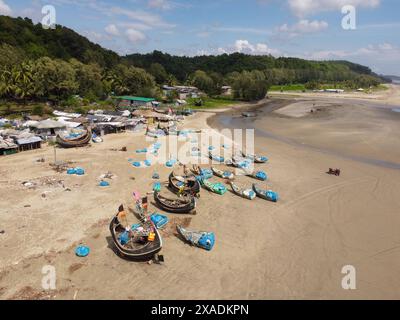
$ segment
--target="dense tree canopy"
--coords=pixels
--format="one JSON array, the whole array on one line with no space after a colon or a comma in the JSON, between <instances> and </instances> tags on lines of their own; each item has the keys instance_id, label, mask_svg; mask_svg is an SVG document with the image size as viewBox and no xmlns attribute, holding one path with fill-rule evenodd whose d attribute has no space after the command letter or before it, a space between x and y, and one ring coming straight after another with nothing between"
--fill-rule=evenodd
<instances>
[{"instance_id":1,"label":"dense tree canopy","mask_svg":"<svg viewBox=\"0 0 400 320\"><path fill-rule=\"evenodd\" d=\"M172 85L183 84L195 86L210 96L220 95L222 85L231 85L234 90L234 95L237 99L250 100L260 99L265 96L270 85L281 85L297 83L304 84L310 89L318 88L323 83L340 84L350 88L368 87L379 84L382 80L367 67L345 61L311 61L295 58L275 58L271 56L256 56L237 53L214 56L199 56L193 57L175 56L157 51L147 54L135 54L123 57L94 43L70 29L61 26L46 30L39 24L35 25L28 19L0 16L0 97L7 99L25 100L51 100L56 102L65 101L76 95L86 98L91 101L104 98L113 93L117 95L127 94L156 97L160 95L160 86L165 84Z\"/></svg>"}]
</instances>

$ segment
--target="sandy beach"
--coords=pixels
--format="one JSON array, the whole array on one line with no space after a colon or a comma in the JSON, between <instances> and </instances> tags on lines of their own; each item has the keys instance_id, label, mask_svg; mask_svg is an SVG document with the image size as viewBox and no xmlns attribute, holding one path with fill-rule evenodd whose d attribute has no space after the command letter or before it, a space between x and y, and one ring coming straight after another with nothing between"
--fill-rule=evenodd
<instances>
[{"instance_id":1,"label":"sandy beach","mask_svg":"<svg viewBox=\"0 0 400 320\"><path fill-rule=\"evenodd\" d=\"M350 299L399 299L400 237L400 113L372 105L391 105L399 100L399 89L393 86L384 98L380 96L366 101L355 96L348 100L311 95L286 99L282 96L273 99L263 107L257 106L257 117L244 120L240 115L241 109L222 112L199 112L185 121L185 128L199 129L214 128L254 128L256 135L256 153L268 156L271 161L256 167L267 172L270 177L267 185L280 194L281 199L277 204L261 200L247 201L229 192L222 197L202 190L196 216L167 214L170 219L168 227L163 231L165 263L161 265L130 262L122 259L115 254L108 229L109 222L121 203L132 206L132 190L151 191L152 174L156 169L165 183L171 170L164 166L136 170L128 162L129 158L145 159L135 154L135 150L150 145L152 141L145 141L143 132L106 135L103 143L82 149L57 149L57 159L85 168L86 174L80 177L54 172L49 164L54 160L54 149L50 147L0 158L0 191L2 204L0 208L0 258L0 299ZM189 246L176 237L175 224L216 232L216 246L209 252ZM41 284L44 265L53 265L57 272L57 290L43 291ZM353 265L357 271L357 290L344 290L341 285L343 275L341 271L344 265ZM115 176L109 188L98 188L98 177L110 170ZM73 250L82 242L91 248L91 254L85 258L76 257ZM329 167L341 168L343 174L339 177L325 174ZM246 177L238 177L236 181L242 186L250 186L253 181ZM37 187L30 189L23 185L25 181L35 182ZM125 146L129 152L113 151ZM152 203L149 210L160 212Z\"/></svg>"}]
</instances>

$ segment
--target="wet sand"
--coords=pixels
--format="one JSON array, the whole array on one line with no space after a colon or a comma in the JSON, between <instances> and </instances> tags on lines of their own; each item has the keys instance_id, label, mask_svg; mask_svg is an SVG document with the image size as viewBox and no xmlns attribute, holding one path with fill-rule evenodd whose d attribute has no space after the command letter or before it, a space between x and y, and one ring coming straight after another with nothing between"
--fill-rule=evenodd
<instances>
[{"instance_id":1,"label":"wet sand","mask_svg":"<svg viewBox=\"0 0 400 320\"><path fill-rule=\"evenodd\" d=\"M121 203L132 205L131 191L139 190L143 193L151 190L153 168L135 169L127 162L128 158L141 158L133 152L148 145L141 133L108 135L103 143L85 149L59 150L58 159L73 161L88 172L83 178L56 173L49 168L54 149L50 148L0 158L0 189L3 204L0 210L0 228L6 232L0 235L0 299L362 299L399 299L400 237L400 170L357 160L357 156L399 164L398 152L397 117L365 109L351 108L344 113L341 106L297 119L272 112L291 102L281 100L257 110L258 118L234 120L238 111L217 115L230 121L221 123L214 113L201 112L187 120L184 126L196 129L208 128L208 124L218 127L236 126L240 123L256 128L256 152L268 156L271 162L256 167L269 173L270 180L266 185L280 193L281 201L275 204L258 199L249 202L229 192L222 197L202 190L196 216L168 214L171 220L168 228L163 231L165 264L161 265L129 262L115 255L108 230L109 221ZM211 252L189 246L176 237L174 227L178 223L196 229L216 232L216 245ZM43 265L55 265L57 273L57 290L44 291L41 287ZM344 265L353 265L357 271L357 290L342 290L342 269ZM45 176L64 181L64 185L46 185L30 190L22 186L22 182ZM97 186L97 177L108 170L117 175L109 188L102 189ZM73 251L79 242L88 245L92 250L88 258L77 258ZM380 126L383 120L385 130L372 137L368 135L371 127ZM329 176L325 172L330 167L342 168L341 177ZM156 167L163 181L167 180L170 168ZM249 187L253 181L246 177L237 177L237 184ZM128 153L109 150L128 146ZM160 211L151 204L150 211ZM42 157L46 163L35 162ZM338 135L331 134L335 127Z\"/></svg>"}]
</instances>

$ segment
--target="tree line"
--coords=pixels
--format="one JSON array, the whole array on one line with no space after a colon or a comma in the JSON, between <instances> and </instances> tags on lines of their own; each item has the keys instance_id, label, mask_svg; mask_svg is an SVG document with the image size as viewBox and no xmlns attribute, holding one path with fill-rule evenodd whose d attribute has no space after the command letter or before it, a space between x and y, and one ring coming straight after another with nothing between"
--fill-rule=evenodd
<instances>
[{"instance_id":1,"label":"tree line","mask_svg":"<svg viewBox=\"0 0 400 320\"><path fill-rule=\"evenodd\" d=\"M157 51L147 54L135 54L123 57L111 51L102 48L72 30L58 25L55 30L44 30L40 24L35 25L28 19L0 16L0 97L4 99L45 101L49 100L58 103L68 100L71 96L78 95L92 101L105 98L113 94L117 95L132 94L141 96L161 98L161 86L165 84L172 86L178 84L195 86L210 96L219 96L222 86L229 85L233 88L234 98L244 100L255 100L264 98L270 85L281 85L297 83L304 84L310 89L317 89L321 83L333 83L352 88L375 86L383 81L367 67L345 61L310 61L294 58L275 58L271 56L256 56L237 53L214 56L180 57Z\"/></svg>"}]
</instances>

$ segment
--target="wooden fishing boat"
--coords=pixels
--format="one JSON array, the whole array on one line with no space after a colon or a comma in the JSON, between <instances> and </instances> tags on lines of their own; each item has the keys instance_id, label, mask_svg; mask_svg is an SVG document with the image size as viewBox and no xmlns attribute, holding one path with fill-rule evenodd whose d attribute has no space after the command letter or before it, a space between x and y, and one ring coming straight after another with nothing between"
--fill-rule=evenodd
<instances>
[{"instance_id":1,"label":"wooden fishing boat","mask_svg":"<svg viewBox=\"0 0 400 320\"><path fill-rule=\"evenodd\" d=\"M234 167L244 169L249 167L251 163L251 161L250 160L240 156L233 156L232 159L226 161L226 164Z\"/></svg>"},{"instance_id":2,"label":"wooden fishing boat","mask_svg":"<svg viewBox=\"0 0 400 320\"><path fill-rule=\"evenodd\" d=\"M173 171L169 176L169 186L171 190L175 193L188 194L195 196L199 194L200 192L200 185L195 176L194 175L188 176L182 176L176 175Z\"/></svg>"},{"instance_id":3,"label":"wooden fishing boat","mask_svg":"<svg viewBox=\"0 0 400 320\"><path fill-rule=\"evenodd\" d=\"M177 225L177 230L180 236L186 241L192 245L205 249L209 251L212 249L215 243L215 237L214 233L210 232L200 231L190 231L185 229L181 226Z\"/></svg>"},{"instance_id":4,"label":"wooden fishing boat","mask_svg":"<svg viewBox=\"0 0 400 320\"><path fill-rule=\"evenodd\" d=\"M234 179L234 173L230 171L223 171L218 169L214 167L211 168L214 174L215 175L221 178L230 180Z\"/></svg>"},{"instance_id":5,"label":"wooden fishing boat","mask_svg":"<svg viewBox=\"0 0 400 320\"><path fill-rule=\"evenodd\" d=\"M214 161L216 162L223 163L225 161L224 157L220 156L218 156L214 155L210 150L209 154L209 158Z\"/></svg>"},{"instance_id":6,"label":"wooden fishing boat","mask_svg":"<svg viewBox=\"0 0 400 320\"><path fill-rule=\"evenodd\" d=\"M210 181L207 179L202 179L201 182L202 186L209 191L215 193L219 195L223 195L227 192L227 188L221 183L214 183Z\"/></svg>"},{"instance_id":7,"label":"wooden fishing boat","mask_svg":"<svg viewBox=\"0 0 400 320\"><path fill-rule=\"evenodd\" d=\"M71 148L82 147L86 145L91 141L92 135L90 130L87 130L84 134L76 138L70 139L64 138L57 134L56 141L58 145L64 148Z\"/></svg>"},{"instance_id":8,"label":"wooden fishing boat","mask_svg":"<svg viewBox=\"0 0 400 320\"><path fill-rule=\"evenodd\" d=\"M213 172L211 169L205 168L201 168L201 167L197 165L193 165L191 169L191 172L197 176L203 179L209 179L213 176Z\"/></svg>"},{"instance_id":9,"label":"wooden fishing boat","mask_svg":"<svg viewBox=\"0 0 400 320\"><path fill-rule=\"evenodd\" d=\"M239 187L232 182L228 183L231 185L233 193L237 195L246 199L251 200L255 199L257 195L256 194L252 189L243 189Z\"/></svg>"},{"instance_id":10,"label":"wooden fishing boat","mask_svg":"<svg viewBox=\"0 0 400 320\"><path fill-rule=\"evenodd\" d=\"M267 174L263 171L257 171L253 172L246 172L246 176L262 181L266 181L268 178Z\"/></svg>"},{"instance_id":11,"label":"wooden fishing boat","mask_svg":"<svg viewBox=\"0 0 400 320\"><path fill-rule=\"evenodd\" d=\"M153 259L156 254L162 249L163 241L157 229L151 221L150 219L140 224L141 231L139 232L135 230L127 231L118 218L118 214L111 220L109 229L116 249L119 255L125 258L140 261L147 261ZM123 243L121 239L128 233L130 233L130 237L127 237L127 241ZM150 242L149 239L151 233L154 238Z\"/></svg>"},{"instance_id":12,"label":"wooden fishing boat","mask_svg":"<svg viewBox=\"0 0 400 320\"><path fill-rule=\"evenodd\" d=\"M243 157L250 160L255 163L264 163L268 162L269 159L268 158L264 156L260 156L256 155L246 154L242 152Z\"/></svg>"},{"instance_id":13,"label":"wooden fishing boat","mask_svg":"<svg viewBox=\"0 0 400 320\"><path fill-rule=\"evenodd\" d=\"M172 199L162 196L159 192L154 192L154 199L158 207L163 210L167 212L181 214L195 214L196 202L195 197L191 196L186 196L182 198L178 199Z\"/></svg>"},{"instance_id":14,"label":"wooden fishing boat","mask_svg":"<svg viewBox=\"0 0 400 320\"><path fill-rule=\"evenodd\" d=\"M273 190L264 190L260 188L255 184L253 184L253 189L257 196L265 200L276 202L279 200L279 197L277 193L272 191Z\"/></svg>"}]
</instances>

